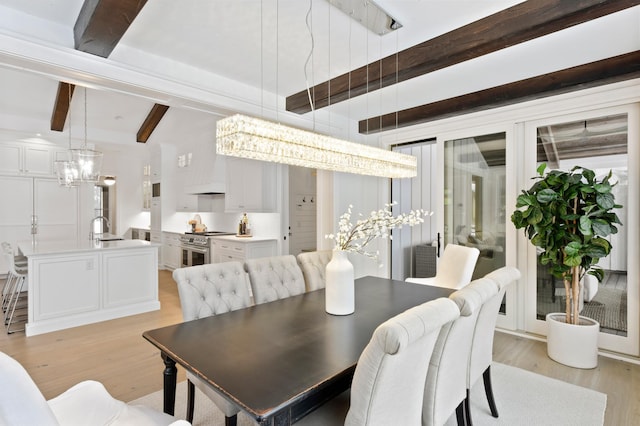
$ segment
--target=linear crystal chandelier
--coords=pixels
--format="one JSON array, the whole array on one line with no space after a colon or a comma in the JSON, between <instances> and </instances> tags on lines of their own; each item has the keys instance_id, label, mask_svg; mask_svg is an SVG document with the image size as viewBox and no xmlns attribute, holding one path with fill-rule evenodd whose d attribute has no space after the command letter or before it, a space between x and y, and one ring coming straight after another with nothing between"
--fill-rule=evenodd
<instances>
[{"instance_id":1,"label":"linear crystal chandelier","mask_svg":"<svg viewBox=\"0 0 640 426\"><path fill-rule=\"evenodd\" d=\"M417 173L417 161L415 157L357 143L350 142L308 131L294 128L281 124L237 114L218 121L217 126L216 149L219 154L274 162L311 168L390 178L400 178L415 177Z\"/></svg>"}]
</instances>

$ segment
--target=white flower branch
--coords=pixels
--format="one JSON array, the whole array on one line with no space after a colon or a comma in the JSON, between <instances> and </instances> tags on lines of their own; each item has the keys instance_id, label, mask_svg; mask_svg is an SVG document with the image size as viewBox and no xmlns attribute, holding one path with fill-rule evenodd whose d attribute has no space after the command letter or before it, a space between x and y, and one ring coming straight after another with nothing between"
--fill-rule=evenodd
<instances>
[{"instance_id":1,"label":"white flower branch","mask_svg":"<svg viewBox=\"0 0 640 426\"><path fill-rule=\"evenodd\" d=\"M394 217L391 211L392 207L398 203L395 202L385 205L386 208L371 212L368 218L356 220L355 226L351 221L352 210L353 206L349 205L347 212L340 216L337 233L325 235L325 238L335 240L335 249L362 254L372 258L377 259L379 252L370 252L365 250L365 247L376 238L392 238L391 233L391 229L400 229L403 225L413 226L424 222L424 217L431 216L434 212L428 212L422 209L413 210L408 213L399 215Z\"/></svg>"}]
</instances>

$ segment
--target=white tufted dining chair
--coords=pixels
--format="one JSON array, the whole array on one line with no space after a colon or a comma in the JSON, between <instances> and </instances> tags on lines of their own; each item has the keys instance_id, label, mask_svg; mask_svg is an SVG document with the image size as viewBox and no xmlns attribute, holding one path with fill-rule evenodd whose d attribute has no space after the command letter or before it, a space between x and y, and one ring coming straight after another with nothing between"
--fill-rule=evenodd
<instances>
[{"instance_id":1,"label":"white tufted dining chair","mask_svg":"<svg viewBox=\"0 0 640 426\"><path fill-rule=\"evenodd\" d=\"M459 289L470 283L480 251L474 247L468 247L455 244L447 244L444 250L442 257L438 263L435 277L423 278L405 278L406 282L416 283L448 288L455 289Z\"/></svg>"},{"instance_id":2,"label":"white tufted dining chair","mask_svg":"<svg viewBox=\"0 0 640 426\"><path fill-rule=\"evenodd\" d=\"M249 286L247 275L241 262L234 261L221 263L201 265L176 269L173 273L173 277L177 284L184 321L188 321L241 309L250 306ZM188 388L187 403L187 421L193 422L195 387L200 390L216 404L225 415L225 422L227 426L237 425L237 414L240 410L236 405L229 402L204 381L187 371Z\"/></svg>"},{"instance_id":3,"label":"white tufted dining chair","mask_svg":"<svg viewBox=\"0 0 640 426\"><path fill-rule=\"evenodd\" d=\"M320 289L325 288L325 282L326 266L332 258L333 250L319 250L321 251L304 252L297 255L297 261L302 271L304 278L306 289L306 291L314 291Z\"/></svg>"},{"instance_id":4,"label":"white tufted dining chair","mask_svg":"<svg viewBox=\"0 0 640 426\"><path fill-rule=\"evenodd\" d=\"M294 255L277 256L251 259L245 260L245 268L249 275L250 284L253 292L255 304L261 304L301 294L305 292L305 282L302 272Z\"/></svg>"},{"instance_id":5,"label":"white tufted dining chair","mask_svg":"<svg viewBox=\"0 0 640 426\"><path fill-rule=\"evenodd\" d=\"M467 393L467 371L472 342L472 338L480 310L484 303L499 292L495 282L489 279L483 278L473 281L462 289L452 293L449 297L458 307L460 311L460 317L443 327L431 356L429 368L425 383L424 400L422 421L424 426L443 425L455 411L458 425L464 425Z\"/></svg>"},{"instance_id":6,"label":"white tufted dining chair","mask_svg":"<svg viewBox=\"0 0 640 426\"><path fill-rule=\"evenodd\" d=\"M424 385L429 363L429 357L438 338L441 328L459 316L459 311L454 302L446 298L440 298L409 309L378 326L358 360L350 390L342 393L296 423L302 426L322 426L335 425L356 426L392 425L421 426Z\"/></svg>"},{"instance_id":7,"label":"white tufted dining chair","mask_svg":"<svg viewBox=\"0 0 640 426\"><path fill-rule=\"evenodd\" d=\"M469 360L467 387L467 394L480 377L483 377L485 392L492 416L498 418L498 412L493 394L490 368L492 361L493 342L496 322L501 304L508 286L519 279L521 274L517 268L507 266L498 269L486 275L485 278L494 281L498 288L498 292L483 304L479 313L476 327L474 332ZM467 397L467 422L471 425L470 399Z\"/></svg>"},{"instance_id":8,"label":"white tufted dining chair","mask_svg":"<svg viewBox=\"0 0 640 426\"><path fill-rule=\"evenodd\" d=\"M89 380L81 382L54 398L47 401L42 394L28 373L20 363L5 353L0 352L0 421L0 425L36 425L40 426L111 425L115 426L122 425L150 426L155 425L190 425L186 421L180 420L146 406L127 404L112 397L100 382Z\"/></svg>"}]
</instances>

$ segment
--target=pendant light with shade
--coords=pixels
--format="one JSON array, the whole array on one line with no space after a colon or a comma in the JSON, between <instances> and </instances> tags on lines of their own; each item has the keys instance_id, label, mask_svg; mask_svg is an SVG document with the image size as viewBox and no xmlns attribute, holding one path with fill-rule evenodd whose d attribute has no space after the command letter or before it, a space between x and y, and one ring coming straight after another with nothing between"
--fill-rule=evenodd
<instances>
[{"instance_id":1,"label":"pendant light with shade","mask_svg":"<svg viewBox=\"0 0 640 426\"><path fill-rule=\"evenodd\" d=\"M87 147L87 88L84 88L84 136L82 148L71 149L71 131L69 134L69 160L61 162L56 162L56 169L59 184L63 186L76 186L80 183L90 183L94 184L99 181L102 162L103 157L103 153ZM72 127L69 119L69 129ZM71 100L71 94L68 99Z\"/></svg>"}]
</instances>

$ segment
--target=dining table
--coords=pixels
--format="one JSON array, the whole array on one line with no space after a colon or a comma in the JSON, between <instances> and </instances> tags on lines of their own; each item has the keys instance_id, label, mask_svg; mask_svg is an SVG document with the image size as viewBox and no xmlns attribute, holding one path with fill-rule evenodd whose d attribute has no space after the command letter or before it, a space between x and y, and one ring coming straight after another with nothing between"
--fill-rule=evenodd
<instances>
[{"instance_id":1,"label":"dining table","mask_svg":"<svg viewBox=\"0 0 640 426\"><path fill-rule=\"evenodd\" d=\"M143 337L159 349L164 365L164 412L174 415L177 364L206 382L221 395L261 425L290 425L331 399L350 388L357 362L374 331L380 324L414 306L451 294L451 289L370 276L355 279L355 313L339 316L326 313L324 289L216 315L143 332Z\"/></svg>"}]
</instances>

